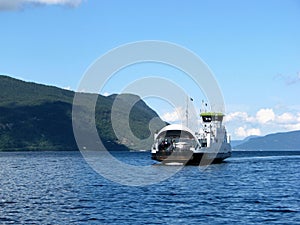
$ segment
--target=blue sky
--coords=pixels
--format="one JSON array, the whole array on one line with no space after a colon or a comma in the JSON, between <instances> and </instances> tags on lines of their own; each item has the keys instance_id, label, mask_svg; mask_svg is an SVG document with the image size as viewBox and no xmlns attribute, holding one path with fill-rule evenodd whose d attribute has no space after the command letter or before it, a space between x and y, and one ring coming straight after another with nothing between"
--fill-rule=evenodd
<instances>
[{"instance_id":1,"label":"blue sky","mask_svg":"<svg viewBox=\"0 0 300 225\"><path fill-rule=\"evenodd\" d=\"M197 54L213 71L223 93L226 105L226 125L234 140L253 134L263 135L274 132L300 129L300 1L293 0L279 1L274 0L254 1L173 1L146 1L58 0L0 0L0 48L2 53L0 57L0 73L22 79L76 90L82 76L91 63L111 49L129 42L145 40L159 40L172 42L185 47ZM118 81L109 83L103 93L119 93L122 89L122 84L127 84L129 74L133 74L132 80L145 75L145 71L167 78L182 85L193 98L195 107L199 108L202 97L192 84L184 80L175 70L163 68L159 73L159 66L152 69L147 65L128 69L119 74ZM148 103L165 119L175 123L176 116L172 107L162 107L161 103L149 100Z\"/></svg>"}]
</instances>

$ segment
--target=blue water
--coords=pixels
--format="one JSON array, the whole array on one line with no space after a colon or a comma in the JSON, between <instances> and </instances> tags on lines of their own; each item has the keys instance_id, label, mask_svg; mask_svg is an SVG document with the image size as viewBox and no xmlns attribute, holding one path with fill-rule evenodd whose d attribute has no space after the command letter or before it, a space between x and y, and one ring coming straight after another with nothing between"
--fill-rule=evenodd
<instances>
[{"instance_id":1,"label":"blue water","mask_svg":"<svg viewBox=\"0 0 300 225\"><path fill-rule=\"evenodd\" d=\"M224 163L209 166L206 170L201 170L196 166L188 166L169 179L155 185L140 187L134 187L124 186L108 181L92 170L84 160L79 152L29 152L5 153L1 152L0 157L0 224L123 224L266 224L300 224L300 152L294 152L285 153L279 152L234 152L233 156ZM150 158L149 152L143 153L114 153L118 157L128 163L146 165L150 165L154 163Z\"/></svg>"}]
</instances>

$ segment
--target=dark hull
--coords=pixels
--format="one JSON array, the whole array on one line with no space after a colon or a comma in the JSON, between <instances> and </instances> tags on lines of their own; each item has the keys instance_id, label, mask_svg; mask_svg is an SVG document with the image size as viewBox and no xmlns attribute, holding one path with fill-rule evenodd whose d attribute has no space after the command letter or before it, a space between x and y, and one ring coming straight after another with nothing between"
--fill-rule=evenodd
<instances>
[{"instance_id":1,"label":"dark hull","mask_svg":"<svg viewBox=\"0 0 300 225\"><path fill-rule=\"evenodd\" d=\"M188 165L205 165L213 163L220 163L225 159L231 156L231 152L223 153L196 153L190 152L182 153L173 152L172 154L170 153L164 152L161 152L157 153L152 153L152 159L163 163L171 163L175 162L182 163Z\"/></svg>"}]
</instances>

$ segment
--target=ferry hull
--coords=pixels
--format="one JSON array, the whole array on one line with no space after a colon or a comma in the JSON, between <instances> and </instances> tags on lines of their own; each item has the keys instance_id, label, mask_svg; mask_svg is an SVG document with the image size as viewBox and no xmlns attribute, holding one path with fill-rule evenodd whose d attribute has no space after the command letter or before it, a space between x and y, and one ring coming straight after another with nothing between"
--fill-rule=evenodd
<instances>
[{"instance_id":1,"label":"ferry hull","mask_svg":"<svg viewBox=\"0 0 300 225\"><path fill-rule=\"evenodd\" d=\"M165 164L168 163L172 163L176 162L177 163L181 163L187 165L205 165L213 163L222 163L224 159L225 159L231 156L231 152L229 152L223 153L225 152L217 153L196 153L189 151L191 152L179 153L174 152L172 153L173 154L164 152L156 153L152 153L152 159L161 162Z\"/></svg>"}]
</instances>

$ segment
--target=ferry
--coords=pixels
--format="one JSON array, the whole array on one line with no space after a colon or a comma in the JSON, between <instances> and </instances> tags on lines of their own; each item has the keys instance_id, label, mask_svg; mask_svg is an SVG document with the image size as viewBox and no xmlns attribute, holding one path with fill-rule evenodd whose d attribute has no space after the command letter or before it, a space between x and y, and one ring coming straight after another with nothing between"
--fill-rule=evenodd
<instances>
[{"instance_id":1,"label":"ferry","mask_svg":"<svg viewBox=\"0 0 300 225\"><path fill-rule=\"evenodd\" d=\"M214 112L204 112L199 114L202 119L202 126L200 130L196 132L194 132L187 127L181 124L174 124L166 126L159 131L154 136L154 144L152 145L151 152L152 159L166 164L179 163L187 165L205 165L213 163L219 163L231 156L230 136L228 135L225 127L222 123L224 117L224 113Z\"/></svg>"}]
</instances>

